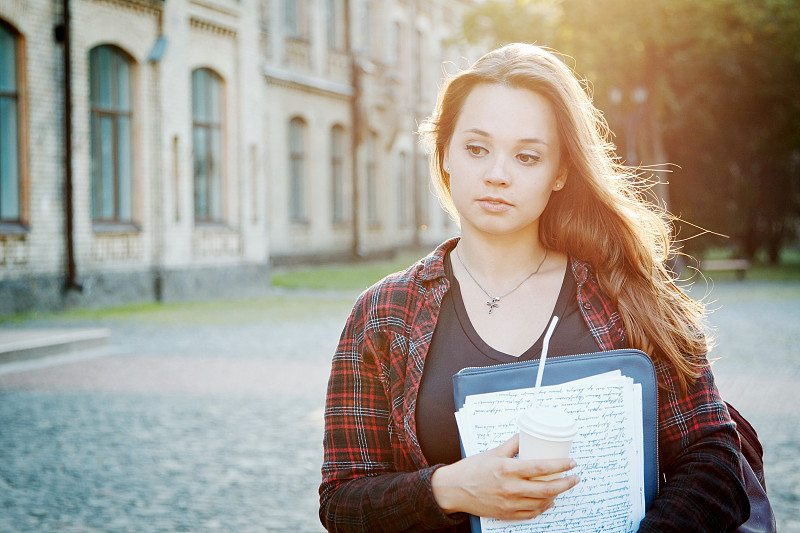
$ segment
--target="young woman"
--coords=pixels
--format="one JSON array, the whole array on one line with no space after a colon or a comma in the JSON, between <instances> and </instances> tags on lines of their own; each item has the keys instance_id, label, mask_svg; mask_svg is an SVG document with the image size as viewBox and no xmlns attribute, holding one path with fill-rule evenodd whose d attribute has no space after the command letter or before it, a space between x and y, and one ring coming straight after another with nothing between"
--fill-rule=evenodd
<instances>
[{"instance_id":1,"label":"young woman","mask_svg":"<svg viewBox=\"0 0 800 533\"><path fill-rule=\"evenodd\" d=\"M483 454L460 459L451 376L462 368L538 358L546 325L554 314L560 317L548 351L553 356L632 347L646 351L655 363L659 385L659 466L664 475L658 496L640 525L640 531L728 531L748 519L749 509L738 457L739 439L716 389L706 357L707 346L701 327L703 309L676 286L665 264L670 241L663 215L644 202L629 171L615 163L603 120L571 71L552 53L532 45L513 44L491 52L442 86L435 112L420 130L432 151L432 172L441 200L460 225L460 239L449 240L407 270L389 276L365 292L355 304L333 360L326 405L320 517L328 531L468 531L467 514L508 519L531 518L549 509L555 497L580 482L575 474L544 482L532 478L574 468L573 460L519 460L517 437Z\"/></svg>"}]
</instances>

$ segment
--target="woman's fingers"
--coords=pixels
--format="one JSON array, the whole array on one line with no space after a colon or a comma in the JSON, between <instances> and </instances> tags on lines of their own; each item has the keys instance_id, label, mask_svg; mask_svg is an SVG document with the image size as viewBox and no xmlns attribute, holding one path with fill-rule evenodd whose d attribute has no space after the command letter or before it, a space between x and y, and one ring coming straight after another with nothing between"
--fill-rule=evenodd
<instances>
[{"instance_id":1,"label":"woman's fingers","mask_svg":"<svg viewBox=\"0 0 800 533\"><path fill-rule=\"evenodd\" d=\"M575 486L579 481L578 476L562 476L561 473L574 467L576 463L572 459L522 460L513 457L518 451L518 437L515 436L496 448L488 451L436 469L430 479L435 499L444 512L449 513L460 511L478 515L506 519L519 519L538 515L550 507L557 496ZM554 475L556 479L546 480L540 477Z\"/></svg>"},{"instance_id":2,"label":"woman's fingers","mask_svg":"<svg viewBox=\"0 0 800 533\"><path fill-rule=\"evenodd\" d=\"M526 479L520 478L507 480L502 486L503 497L513 501L517 504L521 502L528 501L554 500L559 495L577 485L579 481L579 477L575 475L548 480ZM538 504L535 508L539 508Z\"/></svg>"},{"instance_id":3,"label":"woman's fingers","mask_svg":"<svg viewBox=\"0 0 800 533\"><path fill-rule=\"evenodd\" d=\"M568 458L563 458L559 459L535 460L520 460L513 465L520 467L523 477L533 478L543 476L564 472L573 468L576 466L575 460ZM480 455L510 458L517 454L519 449L519 434L517 433L501 445L487 451Z\"/></svg>"},{"instance_id":4,"label":"woman's fingers","mask_svg":"<svg viewBox=\"0 0 800 533\"><path fill-rule=\"evenodd\" d=\"M564 472L576 467L576 463L573 459L567 458L562 458L558 459L553 459L539 460L535 459L527 460L516 460L519 475L526 478L536 478Z\"/></svg>"},{"instance_id":5,"label":"woman's fingers","mask_svg":"<svg viewBox=\"0 0 800 533\"><path fill-rule=\"evenodd\" d=\"M554 503L550 502L550 503L544 506L543 508L535 510L531 510L517 511L510 515L506 517L500 518L506 520L528 520L536 517L542 514L552 507Z\"/></svg>"},{"instance_id":6,"label":"woman's fingers","mask_svg":"<svg viewBox=\"0 0 800 533\"><path fill-rule=\"evenodd\" d=\"M529 466L518 465L518 460L512 460L499 467L496 473L500 473L497 478L499 482L494 492L483 495L482 502L489 508L483 516L512 520L532 518L544 512L552 506L556 497L577 485L580 480L577 475L567 476L549 480L533 479L527 475L531 472ZM542 471L551 472L554 466L542 466ZM538 474L541 470L533 469L534 474Z\"/></svg>"},{"instance_id":7,"label":"woman's fingers","mask_svg":"<svg viewBox=\"0 0 800 533\"><path fill-rule=\"evenodd\" d=\"M553 506L554 498L540 498L518 493L508 494L493 502L490 500L484 503L494 504L494 508L490 513L483 515L506 520L515 520L532 518L541 514Z\"/></svg>"},{"instance_id":8,"label":"woman's fingers","mask_svg":"<svg viewBox=\"0 0 800 533\"><path fill-rule=\"evenodd\" d=\"M483 455L499 457L505 457L510 458L517 454L519 449L519 434L517 433L501 445L486 451Z\"/></svg>"}]
</instances>

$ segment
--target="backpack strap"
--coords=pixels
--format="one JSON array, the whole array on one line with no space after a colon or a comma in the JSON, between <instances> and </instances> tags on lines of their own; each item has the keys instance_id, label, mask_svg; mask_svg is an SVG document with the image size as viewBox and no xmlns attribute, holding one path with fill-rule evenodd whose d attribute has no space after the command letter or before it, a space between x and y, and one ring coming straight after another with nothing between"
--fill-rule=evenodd
<instances>
[{"instance_id":1,"label":"backpack strap","mask_svg":"<svg viewBox=\"0 0 800 533\"><path fill-rule=\"evenodd\" d=\"M764 475L763 458L763 448L753 427L733 406L725 401L732 420L735 424L740 438L742 454L752 469L763 489L766 491L766 484Z\"/></svg>"},{"instance_id":2,"label":"backpack strap","mask_svg":"<svg viewBox=\"0 0 800 533\"><path fill-rule=\"evenodd\" d=\"M763 448L753 427L736 409L726 402L732 420L735 424L741 443L741 451L740 455L745 486L750 504L750 515L747 521L736 529L736 533L776 533L776 521L766 491L766 485L763 466Z\"/></svg>"}]
</instances>

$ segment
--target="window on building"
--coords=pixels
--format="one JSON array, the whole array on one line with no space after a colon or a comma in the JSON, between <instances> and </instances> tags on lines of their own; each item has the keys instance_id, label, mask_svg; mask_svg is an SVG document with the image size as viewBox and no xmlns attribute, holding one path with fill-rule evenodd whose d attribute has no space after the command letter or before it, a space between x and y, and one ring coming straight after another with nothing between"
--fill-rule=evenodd
<instances>
[{"instance_id":1,"label":"window on building","mask_svg":"<svg viewBox=\"0 0 800 533\"><path fill-rule=\"evenodd\" d=\"M377 133L371 132L368 137L367 142L366 183L366 203L367 221L370 226L376 226L380 225L380 220L378 206L378 164L377 160L378 140Z\"/></svg>"},{"instance_id":2,"label":"window on building","mask_svg":"<svg viewBox=\"0 0 800 533\"><path fill-rule=\"evenodd\" d=\"M258 12L259 28L261 32L268 33L270 30L270 23L271 13L270 6L271 0L259 0L258 7Z\"/></svg>"},{"instance_id":3,"label":"window on building","mask_svg":"<svg viewBox=\"0 0 800 533\"><path fill-rule=\"evenodd\" d=\"M17 75L18 64L17 47L17 35L0 22L0 222L21 222L19 139L19 89Z\"/></svg>"},{"instance_id":4,"label":"window on building","mask_svg":"<svg viewBox=\"0 0 800 533\"><path fill-rule=\"evenodd\" d=\"M401 63L402 53L402 35L403 29L402 25L399 21L395 21L392 27L389 46L389 61L396 64Z\"/></svg>"},{"instance_id":5,"label":"window on building","mask_svg":"<svg viewBox=\"0 0 800 533\"><path fill-rule=\"evenodd\" d=\"M347 221L347 216L345 210L344 158L345 156L344 137L345 135L343 126L337 125L331 129L331 180L332 202L332 222L336 225L340 225Z\"/></svg>"},{"instance_id":6,"label":"window on building","mask_svg":"<svg viewBox=\"0 0 800 533\"><path fill-rule=\"evenodd\" d=\"M370 53L372 46L373 31L371 7L370 0L362 0L361 5L360 21L361 23L361 40L362 38L361 47L363 53Z\"/></svg>"},{"instance_id":7,"label":"window on building","mask_svg":"<svg viewBox=\"0 0 800 533\"><path fill-rule=\"evenodd\" d=\"M306 7L306 0L284 0L284 24L286 36L297 39L308 39L308 15Z\"/></svg>"},{"instance_id":8,"label":"window on building","mask_svg":"<svg viewBox=\"0 0 800 533\"><path fill-rule=\"evenodd\" d=\"M271 40L270 33L274 30L271 28L272 18L271 8L270 6L271 0L258 0L258 16L259 38L259 47L260 51L265 58L270 58L272 54Z\"/></svg>"},{"instance_id":9,"label":"window on building","mask_svg":"<svg viewBox=\"0 0 800 533\"><path fill-rule=\"evenodd\" d=\"M284 20L286 32L288 36L295 37L299 36L299 30L298 9L296 1L292 0L284 0Z\"/></svg>"},{"instance_id":10,"label":"window on building","mask_svg":"<svg viewBox=\"0 0 800 533\"><path fill-rule=\"evenodd\" d=\"M130 222L133 217L132 209L133 201L131 103L131 78L132 60L121 50L112 46L100 46L90 50L90 76L92 184L92 196L91 200L93 220L99 222Z\"/></svg>"},{"instance_id":11,"label":"window on building","mask_svg":"<svg viewBox=\"0 0 800 533\"><path fill-rule=\"evenodd\" d=\"M194 207L195 222L220 222L223 217L222 185L223 157L222 93L223 85L222 78L214 72L203 67L192 72L192 115Z\"/></svg>"},{"instance_id":12,"label":"window on building","mask_svg":"<svg viewBox=\"0 0 800 533\"><path fill-rule=\"evenodd\" d=\"M397 221L399 227L407 227L409 223L409 213L412 207L409 193L409 184L413 181L409 178L408 169L407 154L403 152L398 154L397 175L396 181L397 189L397 209L398 217Z\"/></svg>"},{"instance_id":13,"label":"window on building","mask_svg":"<svg viewBox=\"0 0 800 533\"><path fill-rule=\"evenodd\" d=\"M289 124L289 211L290 221L296 223L307 223L306 191L306 123L300 117L294 117Z\"/></svg>"},{"instance_id":14,"label":"window on building","mask_svg":"<svg viewBox=\"0 0 800 533\"><path fill-rule=\"evenodd\" d=\"M424 88L425 88L424 73L423 67L426 63L426 59L425 55L427 51L425 45L423 33L419 30L416 30L416 56L413 60L416 62L415 71L416 93L420 100L425 93Z\"/></svg>"},{"instance_id":15,"label":"window on building","mask_svg":"<svg viewBox=\"0 0 800 533\"><path fill-rule=\"evenodd\" d=\"M327 45L330 50L341 50L344 48L343 41L343 28L344 24L343 17L343 0L326 0L326 13Z\"/></svg>"}]
</instances>

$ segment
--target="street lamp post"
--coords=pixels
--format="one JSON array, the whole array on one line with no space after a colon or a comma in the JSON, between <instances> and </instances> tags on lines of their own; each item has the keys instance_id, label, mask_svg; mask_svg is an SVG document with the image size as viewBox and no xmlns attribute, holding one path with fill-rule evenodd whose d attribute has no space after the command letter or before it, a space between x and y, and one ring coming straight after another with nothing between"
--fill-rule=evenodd
<instances>
[{"instance_id":1,"label":"street lamp post","mask_svg":"<svg viewBox=\"0 0 800 533\"><path fill-rule=\"evenodd\" d=\"M618 111L624 125L625 135L625 156L628 165L635 166L640 165L639 156L637 150L637 140L639 127L644 115L644 105L648 96L648 92L646 88L637 85L626 94L624 90L614 86L609 91L609 98L611 102Z\"/></svg>"}]
</instances>

